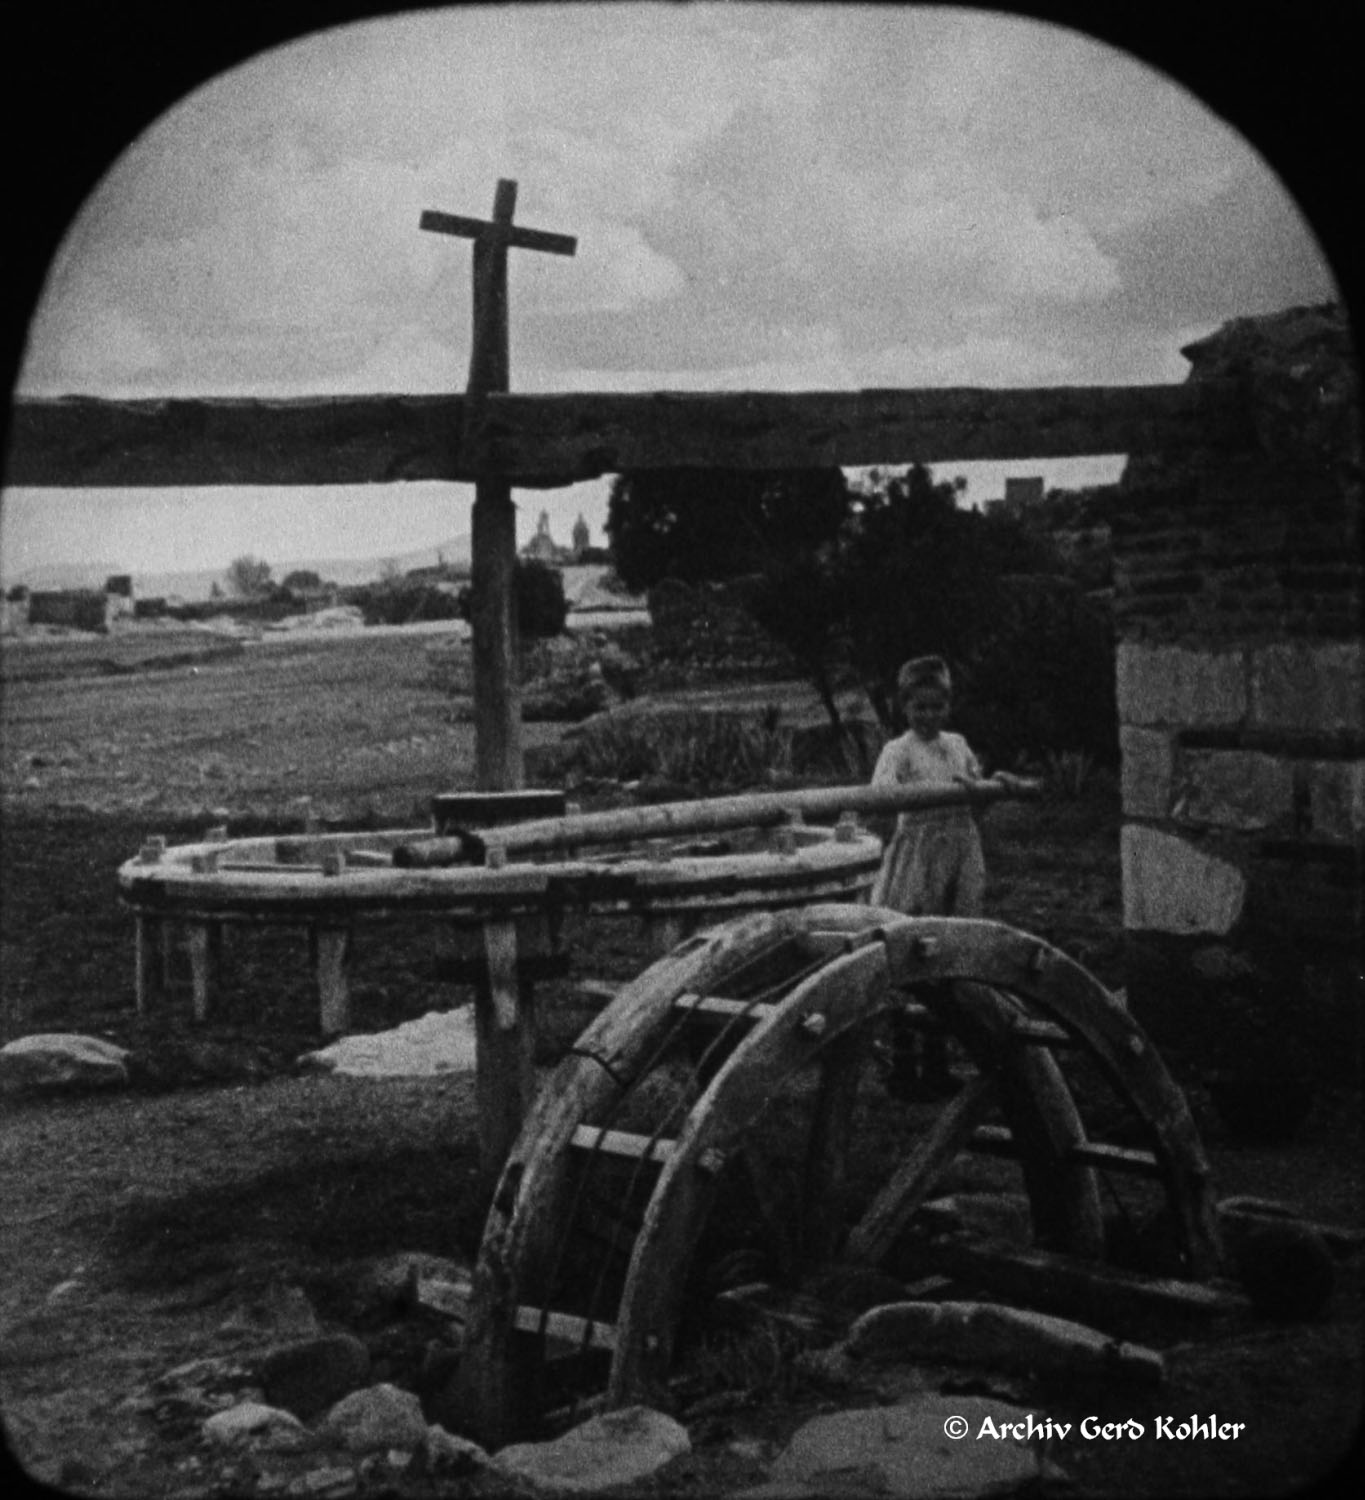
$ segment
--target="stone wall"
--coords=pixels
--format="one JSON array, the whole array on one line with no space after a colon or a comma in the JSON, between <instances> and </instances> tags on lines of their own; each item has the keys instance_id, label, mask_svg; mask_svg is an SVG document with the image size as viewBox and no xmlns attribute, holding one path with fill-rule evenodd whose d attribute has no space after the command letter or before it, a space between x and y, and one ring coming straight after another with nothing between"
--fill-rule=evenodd
<instances>
[{"instance_id":1,"label":"stone wall","mask_svg":"<svg viewBox=\"0 0 1365 1500\"><path fill-rule=\"evenodd\" d=\"M1124 817L1122 848L1125 924L1130 937L1130 985L1138 1004L1197 1000L1232 980L1272 974L1288 994L1310 970L1334 995L1359 982L1362 850L1365 845L1365 644L1362 640L1361 474L1359 387L1348 325L1341 309L1325 306L1233 322L1187 350L1193 380L1234 377L1245 381L1255 426L1257 452L1216 464L1192 453L1131 462L1109 510L1112 534Z\"/></svg>"}]
</instances>

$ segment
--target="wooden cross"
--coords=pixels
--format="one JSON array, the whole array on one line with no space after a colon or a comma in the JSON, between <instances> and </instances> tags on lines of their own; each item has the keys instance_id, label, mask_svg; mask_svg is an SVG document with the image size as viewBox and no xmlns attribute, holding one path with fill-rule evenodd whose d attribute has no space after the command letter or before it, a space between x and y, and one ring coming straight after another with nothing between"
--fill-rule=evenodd
<instances>
[{"instance_id":1,"label":"wooden cross","mask_svg":"<svg viewBox=\"0 0 1365 1500\"><path fill-rule=\"evenodd\" d=\"M516 556L515 511L507 479L482 473L476 477L472 525L472 614L477 786L486 791L512 790L523 785L514 581ZM576 252L577 238L513 225L517 187L516 181L499 179L491 222L428 210L420 216L421 229L473 239L473 330L464 419L466 441L473 436L482 415L482 396L509 391L507 252L511 246L570 256Z\"/></svg>"}]
</instances>

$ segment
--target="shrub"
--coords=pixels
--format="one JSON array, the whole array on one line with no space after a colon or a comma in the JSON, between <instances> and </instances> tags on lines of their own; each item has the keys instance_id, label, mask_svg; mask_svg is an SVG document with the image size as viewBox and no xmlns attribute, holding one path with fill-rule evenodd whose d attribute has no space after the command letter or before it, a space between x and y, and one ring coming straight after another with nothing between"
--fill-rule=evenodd
<instances>
[{"instance_id":1,"label":"shrub","mask_svg":"<svg viewBox=\"0 0 1365 1500\"><path fill-rule=\"evenodd\" d=\"M629 781L652 779L702 789L750 786L770 776L791 773L792 737L776 709L769 709L759 719L733 714L697 711L662 715L627 714L609 717L585 727L566 747L565 771L582 779Z\"/></svg>"}]
</instances>

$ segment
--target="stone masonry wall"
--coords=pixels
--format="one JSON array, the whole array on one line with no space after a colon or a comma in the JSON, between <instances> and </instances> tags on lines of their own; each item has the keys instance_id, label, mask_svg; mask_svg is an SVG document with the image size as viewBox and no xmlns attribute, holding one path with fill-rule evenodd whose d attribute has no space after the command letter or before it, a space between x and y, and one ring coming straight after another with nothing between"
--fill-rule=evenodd
<instances>
[{"instance_id":1,"label":"stone masonry wall","mask_svg":"<svg viewBox=\"0 0 1365 1500\"><path fill-rule=\"evenodd\" d=\"M1283 986L1307 970L1337 972L1328 989L1359 983L1362 851L1365 847L1365 642L1362 638L1361 459L1358 377L1343 310L1328 306L1233 322L1187 350L1193 380L1231 376L1245 381L1255 421L1257 453L1216 464L1191 453L1131 462L1111 508L1124 823L1122 838L1125 925L1130 936L1130 987L1193 1000L1232 977L1276 972Z\"/></svg>"}]
</instances>

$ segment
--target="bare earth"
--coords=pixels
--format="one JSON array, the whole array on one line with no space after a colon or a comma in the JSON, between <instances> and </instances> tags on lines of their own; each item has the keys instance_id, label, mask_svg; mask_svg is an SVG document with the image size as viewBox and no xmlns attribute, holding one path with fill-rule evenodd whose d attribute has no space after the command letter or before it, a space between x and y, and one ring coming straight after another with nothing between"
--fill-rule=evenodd
<instances>
[{"instance_id":1,"label":"bare earth","mask_svg":"<svg viewBox=\"0 0 1365 1500\"><path fill-rule=\"evenodd\" d=\"M150 1060L140 1087L105 1096L0 1099L0 1389L7 1440L31 1472L79 1493L182 1496L281 1492L265 1465L207 1450L194 1419L148 1397L148 1382L189 1359L241 1350L284 1328L290 1293L301 1289L324 1326L345 1325L356 1266L395 1251L423 1251L467 1261L476 1253L484 1208L475 1179L472 1089L468 1080L379 1081L292 1076L291 1059L317 1041L315 1010L297 937L267 937L234 955L219 1014L196 1032L178 998L141 1022L132 1013L131 922L115 901L113 871L151 832L187 840L226 810L241 827L293 827L307 797L323 817L422 822L432 792L470 783L472 732L428 679L423 635L367 633L228 648L201 633L0 646L4 843L0 858L0 1037L68 1028L113 1038ZM1248 1424L1237 1444L1069 1442L1051 1454L1072 1482L1045 1481L1061 1495L1283 1495L1331 1470L1353 1437L1361 1414L1361 1282L1359 1257L1337 1263L1337 1288L1325 1312L1306 1323L1252 1319L1219 1329L1171 1328L1160 1333L1171 1371L1166 1390L1140 1397L1085 1387L1024 1391L1019 1404L1065 1419L1207 1413ZM1115 787L1098 777L1078 801L996 809L986 823L992 914L1054 940L1114 984L1122 981ZM1200 1084L1205 1058L1169 1056L1205 1130L1220 1192L1280 1197L1320 1219L1361 1227L1359 1093L1325 1089L1301 1136L1290 1147L1247 1149L1226 1138ZM850 1391L763 1381L687 1420L695 1450L646 1487L651 1494L730 1494L764 1479L766 1459L813 1413L894 1399L900 1372ZM399 924L367 941L356 959L355 1010L363 1029L381 1029L459 999L434 971L430 932ZM630 978L644 963L639 936L618 923L584 922L573 935L573 980L546 986L547 1058L588 1020L577 981ZM488 1493L493 1485L377 1469L346 1493ZM415 1344L376 1349L377 1378L416 1382L425 1330ZM770 690L794 712L809 711L809 694L789 686ZM529 725L528 748L555 743L560 727Z\"/></svg>"}]
</instances>

